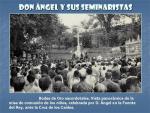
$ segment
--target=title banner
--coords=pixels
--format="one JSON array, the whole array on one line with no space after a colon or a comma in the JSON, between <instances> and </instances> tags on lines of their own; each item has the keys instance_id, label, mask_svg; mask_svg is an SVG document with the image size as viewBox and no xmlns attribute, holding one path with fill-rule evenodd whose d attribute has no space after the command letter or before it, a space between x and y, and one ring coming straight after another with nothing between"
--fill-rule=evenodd
<instances>
[{"instance_id":1,"label":"title banner","mask_svg":"<svg viewBox=\"0 0 150 113\"><path fill-rule=\"evenodd\" d=\"M39 10L53 11L62 10L60 11L67 10L79 11L80 10L87 11L92 10L90 11L97 10L116 10L116 11L120 10L124 11L123 10L127 11L125 10L129 10L129 11L133 9L132 4L43 4L38 3L34 4L19 4L18 9L21 10L34 10L41 11Z\"/></svg>"}]
</instances>

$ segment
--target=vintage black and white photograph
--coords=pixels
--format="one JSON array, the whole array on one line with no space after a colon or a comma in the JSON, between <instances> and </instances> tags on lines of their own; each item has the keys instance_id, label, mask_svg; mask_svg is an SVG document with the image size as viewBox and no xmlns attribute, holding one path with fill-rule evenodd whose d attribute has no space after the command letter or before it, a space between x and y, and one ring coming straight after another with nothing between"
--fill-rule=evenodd
<instances>
[{"instance_id":1,"label":"vintage black and white photograph","mask_svg":"<svg viewBox=\"0 0 150 113\"><path fill-rule=\"evenodd\" d=\"M10 75L8 75L10 80L9 91L11 93L21 92L22 93L46 93L65 92L69 93L80 92L97 92L101 93L110 92L134 92L138 93L142 92L141 67L141 18L141 14L135 13L123 14L118 13L114 14L10 14Z\"/></svg>"}]
</instances>

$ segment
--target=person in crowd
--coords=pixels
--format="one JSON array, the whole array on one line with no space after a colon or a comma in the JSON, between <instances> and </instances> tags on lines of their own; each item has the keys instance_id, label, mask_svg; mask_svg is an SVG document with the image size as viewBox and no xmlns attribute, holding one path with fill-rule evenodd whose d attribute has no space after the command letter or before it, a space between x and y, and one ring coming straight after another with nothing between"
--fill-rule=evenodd
<instances>
[{"instance_id":1,"label":"person in crowd","mask_svg":"<svg viewBox=\"0 0 150 113\"><path fill-rule=\"evenodd\" d=\"M60 82L64 83L62 75L58 74L60 75L56 75L54 78L54 81L55 83L59 81Z\"/></svg>"},{"instance_id":2,"label":"person in crowd","mask_svg":"<svg viewBox=\"0 0 150 113\"><path fill-rule=\"evenodd\" d=\"M72 87L74 84L78 84L80 82L80 78L81 74L77 69L76 72L75 70L72 78L71 77L70 85L70 89L72 89Z\"/></svg>"},{"instance_id":3,"label":"person in crowd","mask_svg":"<svg viewBox=\"0 0 150 113\"><path fill-rule=\"evenodd\" d=\"M122 92L126 92L126 80L127 76L124 72L121 76L121 78L118 82L120 86Z\"/></svg>"},{"instance_id":4,"label":"person in crowd","mask_svg":"<svg viewBox=\"0 0 150 113\"><path fill-rule=\"evenodd\" d=\"M52 79L57 75L56 70L55 64L54 66L53 64L49 70L49 72L48 72L51 79Z\"/></svg>"},{"instance_id":5,"label":"person in crowd","mask_svg":"<svg viewBox=\"0 0 150 113\"><path fill-rule=\"evenodd\" d=\"M43 63L40 68L41 68L41 74L45 74L43 73L48 74L48 64L47 66L46 61L43 61Z\"/></svg>"},{"instance_id":6,"label":"person in crowd","mask_svg":"<svg viewBox=\"0 0 150 113\"><path fill-rule=\"evenodd\" d=\"M93 74L96 74L92 72L92 70L93 72L92 67L88 67L86 71L87 75L86 76L85 82L91 86L93 88L94 88L98 78L96 78L98 77Z\"/></svg>"},{"instance_id":7,"label":"person in crowd","mask_svg":"<svg viewBox=\"0 0 150 113\"><path fill-rule=\"evenodd\" d=\"M24 91L27 92L32 93L41 92L41 88L40 90L39 86L37 86L37 84L35 82L35 72L31 70L29 73L29 75L27 77L27 82L24 88Z\"/></svg>"},{"instance_id":8,"label":"person in crowd","mask_svg":"<svg viewBox=\"0 0 150 113\"><path fill-rule=\"evenodd\" d=\"M67 75L68 86L71 90L72 88L72 81L74 74L74 73L76 69L73 67L75 67L73 63L70 62L69 65L69 69Z\"/></svg>"},{"instance_id":9,"label":"person in crowd","mask_svg":"<svg viewBox=\"0 0 150 113\"><path fill-rule=\"evenodd\" d=\"M126 81L126 86L127 92L140 92L141 90L139 81L137 77L135 76L129 76Z\"/></svg>"},{"instance_id":10,"label":"person in crowd","mask_svg":"<svg viewBox=\"0 0 150 113\"><path fill-rule=\"evenodd\" d=\"M100 69L97 65L95 61L92 61L92 68L91 66L92 70L92 75L94 75L96 79L96 81L99 81L100 72L99 71Z\"/></svg>"},{"instance_id":11,"label":"person in crowd","mask_svg":"<svg viewBox=\"0 0 150 113\"><path fill-rule=\"evenodd\" d=\"M22 93L26 92L24 90L25 82L24 77L16 77L12 79L12 81L15 93L16 92L24 92Z\"/></svg>"},{"instance_id":12,"label":"person in crowd","mask_svg":"<svg viewBox=\"0 0 150 113\"><path fill-rule=\"evenodd\" d=\"M128 73L129 71L128 76L136 76L137 75L137 71L136 64L133 62L132 61L131 66L128 71Z\"/></svg>"},{"instance_id":13,"label":"person in crowd","mask_svg":"<svg viewBox=\"0 0 150 113\"><path fill-rule=\"evenodd\" d=\"M95 85L94 92L106 92L107 91L107 87L103 84L101 83L99 83Z\"/></svg>"},{"instance_id":14,"label":"person in crowd","mask_svg":"<svg viewBox=\"0 0 150 113\"><path fill-rule=\"evenodd\" d=\"M114 82L118 82L118 81L120 78L120 67L116 61L113 63L112 72L112 79Z\"/></svg>"},{"instance_id":15,"label":"person in crowd","mask_svg":"<svg viewBox=\"0 0 150 113\"><path fill-rule=\"evenodd\" d=\"M86 63L84 62L82 63L81 64L81 69L79 69L79 73L83 75L86 75Z\"/></svg>"},{"instance_id":16,"label":"person in crowd","mask_svg":"<svg viewBox=\"0 0 150 113\"><path fill-rule=\"evenodd\" d=\"M60 81L58 81L54 83L53 88L53 92L70 92L70 89L66 86Z\"/></svg>"},{"instance_id":17,"label":"person in crowd","mask_svg":"<svg viewBox=\"0 0 150 113\"><path fill-rule=\"evenodd\" d=\"M84 57L80 59L79 58L67 59L52 59L42 58L42 56L41 56L36 59L37 58L30 59L13 57L10 67L11 72L10 73L10 92L27 92L31 93L40 92L46 93L57 92L140 92L141 90L141 61L140 57L130 58L127 59L123 57L119 57L105 58L96 59L96 57L94 57L90 58L88 55L88 60Z\"/></svg>"},{"instance_id":18,"label":"person in crowd","mask_svg":"<svg viewBox=\"0 0 150 113\"><path fill-rule=\"evenodd\" d=\"M106 80L105 80L101 83L104 84L107 88L107 92L120 92L121 90L119 84L116 83L112 81L112 73L110 72L106 72L106 76L105 74Z\"/></svg>"},{"instance_id":19,"label":"person in crowd","mask_svg":"<svg viewBox=\"0 0 150 113\"><path fill-rule=\"evenodd\" d=\"M57 70L57 74L59 74L63 77L63 81L66 86L68 85L67 79L67 75L68 71L64 69L66 69L66 64L64 62L60 62L60 64L58 66Z\"/></svg>"},{"instance_id":20,"label":"person in crowd","mask_svg":"<svg viewBox=\"0 0 150 113\"><path fill-rule=\"evenodd\" d=\"M86 79L86 75L81 75L80 78L80 82L76 84L74 84L72 88L72 92L93 92L93 90L92 86L88 84L85 80Z\"/></svg>"},{"instance_id":21,"label":"person in crowd","mask_svg":"<svg viewBox=\"0 0 150 113\"><path fill-rule=\"evenodd\" d=\"M14 93L15 92L14 89L14 79L16 79L11 77L10 80L10 86L9 91L10 93Z\"/></svg>"},{"instance_id":22,"label":"person in crowd","mask_svg":"<svg viewBox=\"0 0 150 113\"><path fill-rule=\"evenodd\" d=\"M52 91L51 88L51 81L49 76L45 76L39 79L39 87L41 88L42 92L46 93L50 93Z\"/></svg>"},{"instance_id":23,"label":"person in crowd","mask_svg":"<svg viewBox=\"0 0 150 113\"><path fill-rule=\"evenodd\" d=\"M101 77L104 77L105 79L105 75L107 71L105 66L103 66L101 70Z\"/></svg>"}]
</instances>

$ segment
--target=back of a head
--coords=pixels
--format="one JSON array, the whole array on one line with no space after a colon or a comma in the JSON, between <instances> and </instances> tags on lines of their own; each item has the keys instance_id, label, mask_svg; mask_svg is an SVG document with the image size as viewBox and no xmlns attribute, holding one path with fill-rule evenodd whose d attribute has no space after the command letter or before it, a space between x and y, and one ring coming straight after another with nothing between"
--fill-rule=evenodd
<instances>
[{"instance_id":1,"label":"back of a head","mask_svg":"<svg viewBox=\"0 0 150 113\"><path fill-rule=\"evenodd\" d=\"M82 63L81 66L82 68L86 67L86 63Z\"/></svg>"},{"instance_id":2,"label":"back of a head","mask_svg":"<svg viewBox=\"0 0 150 113\"><path fill-rule=\"evenodd\" d=\"M76 67L79 71L81 68L81 63L78 63L76 66Z\"/></svg>"},{"instance_id":3,"label":"back of a head","mask_svg":"<svg viewBox=\"0 0 150 113\"><path fill-rule=\"evenodd\" d=\"M63 79L61 75L57 75L54 77L54 81L56 81L54 82L61 81L62 83Z\"/></svg>"},{"instance_id":4,"label":"back of a head","mask_svg":"<svg viewBox=\"0 0 150 113\"><path fill-rule=\"evenodd\" d=\"M79 71L77 69L75 72L74 70L74 75L72 76L76 77L80 77L81 75Z\"/></svg>"},{"instance_id":5,"label":"back of a head","mask_svg":"<svg viewBox=\"0 0 150 113\"><path fill-rule=\"evenodd\" d=\"M106 68L107 67L103 66L103 70L106 70Z\"/></svg>"},{"instance_id":6,"label":"back of a head","mask_svg":"<svg viewBox=\"0 0 150 113\"><path fill-rule=\"evenodd\" d=\"M120 86L116 84L108 84L107 87L107 92L121 92Z\"/></svg>"},{"instance_id":7,"label":"back of a head","mask_svg":"<svg viewBox=\"0 0 150 113\"><path fill-rule=\"evenodd\" d=\"M86 77L86 75L85 74L81 74L80 79L80 81L84 81Z\"/></svg>"},{"instance_id":8,"label":"back of a head","mask_svg":"<svg viewBox=\"0 0 150 113\"><path fill-rule=\"evenodd\" d=\"M105 75L106 79L111 79L112 77L112 73L110 72L106 72Z\"/></svg>"},{"instance_id":9,"label":"back of a head","mask_svg":"<svg viewBox=\"0 0 150 113\"><path fill-rule=\"evenodd\" d=\"M138 81L137 77L133 76L131 76L127 78L126 83L126 88L129 89L130 89L131 86L136 86L137 85L139 81Z\"/></svg>"},{"instance_id":10,"label":"back of a head","mask_svg":"<svg viewBox=\"0 0 150 113\"><path fill-rule=\"evenodd\" d=\"M16 67L18 66L15 66L11 67L11 75L12 77L16 77L18 72L20 71L20 68Z\"/></svg>"},{"instance_id":11,"label":"back of a head","mask_svg":"<svg viewBox=\"0 0 150 113\"><path fill-rule=\"evenodd\" d=\"M86 73L89 75L93 74L92 73L92 69L93 68L89 67L86 69Z\"/></svg>"},{"instance_id":12,"label":"back of a head","mask_svg":"<svg viewBox=\"0 0 150 113\"><path fill-rule=\"evenodd\" d=\"M49 77L49 75L44 73L43 75L42 73L42 77Z\"/></svg>"},{"instance_id":13,"label":"back of a head","mask_svg":"<svg viewBox=\"0 0 150 113\"><path fill-rule=\"evenodd\" d=\"M91 64L94 65L95 65L95 61L92 61Z\"/></svg>"},{"instance_id":14,"label":"back of a head","mask_svg":"<svg viewBox=\"0 0 150 113\"><path fill-rule=\"evenodd\" d=\"M135 66L131 66L129 70L128 69L129 73L129 76L136 76L137 74L137 68Z\"/></svg>"},{"instance_id":15,"label":"back of a head","mask_svg":"<svg viewBox=\"0 0 150 113\"><path fill-rule=\"evenodd\" d=\"M44 63L41 67L41 73L44 74L44 73L48 74L48 68Z\"/></svg>"},{"instance_id":16,"label":"back of a head","mask_svg":"<svg viewBox=\"0 0 150 113\"><path fill-rule=\"evenodd\" d=\"M93 89L90 85L86 84L86 86L82 84L79 84L77 90L77 92L92 92L93 90Z\"/></svg>"},{"instance_id":17,"label":"back of a head","mask_svg":"<svg viewBox=\"0 0 150 113\"><path fill-rule=\"evenodd\" d=\"M126 73L127 71L127 67L121 67L120 70L121 73Z\"/></svg>"},{"instance_id":18,"label":"back of a head","mask_svg":"<svg viewBox=\"0 0 150 113\"><path fill-rule=\"evenodd\" d=\"M31 70L30 69L29 74L35 75L35 70Z\"/></svg>"},{"instance_id":19,"label":"back of a head","mask_svg":"<svg viewBox=\"0 0 150 113\"><path fill-rule=\"evenodd\" d=\"M115 63L114 61L113 66L117 66L118 65L116 61Z\"/></svg>"},{"instance_id":20,"label":"back of a head","mask_svg":"<svg viewBox=\"0 0 150 113\"><path fill-rule=\"evenodd\" d=\"M27 79L29 83L33 83L35 80L35 74L31 73L29 73L29 76L28 74Z\"/></svg>"},{"instance_id":21,"label":"back of a head","mask_svg":"<svg viewBox=\"0 0 150 113\"><path fill-rule=\"evenodd\" d=\"M40 78L39 81L39 87L40 87L42 91L44 91L48 89L51 83L51 81L49 77L48 76L46 77L47 76Z\"/></svg>"},{"instance_id":22,"label":"back of a head","mask_svg":"<svg viewBox=\"0 0 150 113\"><path fill-rule=\"evenodd\" d=\"M100 65L105 66L105 63L103 62L100 63L102 64Z\"/></svg>"},{"instance_id":23,"label":"back of a head","mask_svg":"<svg viewBox=\"0 0 150 113\"><path fill-rule=\"evenodd\" d=\"M122 59L124 60L121 60L121 65L123 66L127 66L127 64L126 60Z\"/></svg>"},{"instance_id":24,"label":"back of a head","mask_svg":"<svg viewBox=\"0 0 150 113\"><path fill-rule=\"evenodd\" d=\"M70 92L70 90L67 86L63 85L65 86L61 87L61 92Z\"/></svg>"},{"instance_id":25,"label":"back of a head","mask_svg":"<svg viewBox=\"0 0 150 113\"><path fill-rule=\"evenodd\" d=\"M49 75L51 78L52 79L57 75L55 71L51 70L49 71Z\"/></svg>"},{"instance_id":26,"label":"back of a head","mask_svg":"<svg viewBox=\"0 0 150 113\"><path fill-rule=\"evenodd\" d=\"M78 84L74 84L72 87L72 92L78 92Z\"/></svg>"},{"instance_id":27,"label":"back of a head","mask_svg":"<svg viewBox=\"0 0 150 113\"><path fill-rule=\"evenodd\" d=\"M17 92L22 91L24 87L25 83L24 77L15 77L14 79L13 77L13 82L14 90Z\"/></svg>"},{"instance_id":28,"label":"back of a head","mask_svg":"<svg viewBox=\"0 0 150 113\"><path fill-rule=\"evenodd\" d=\"M107 91L107 87L104 85L100 83L96 85L94 89L95 92L106 92Z\"/></svg>"},{"instance_id":29,"label":"back of a head","mask_svg":"<svg viewBox=\"0 0 150 113\"><path fill-rule=\"evenodd\" d=\"M53 91L56 92L61 92L62 88L63 86L64 88L64 84L60 81L58 81L54 83L53 86Z\"/></svg>"},{"instance_id":30,"label":"back of a head","mask_svg":"<svg viewBox=\"0 0 150 113\"><path fill-rule=\"evenodd\" d=\"M119 80L120 78L120 72L116 70L113 70L112 73L112 79L115 80Z\"/></svg>"}]
</instances>

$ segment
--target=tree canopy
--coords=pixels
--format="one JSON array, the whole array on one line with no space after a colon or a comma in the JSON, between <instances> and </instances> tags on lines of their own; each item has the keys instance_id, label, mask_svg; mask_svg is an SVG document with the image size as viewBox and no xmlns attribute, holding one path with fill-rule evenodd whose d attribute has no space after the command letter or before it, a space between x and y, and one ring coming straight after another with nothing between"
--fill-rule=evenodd
<instances>
[{"instance_id":1,"label":"tree canopy","mask_svg":"<svg viewBox=\"0 0 150 113\"><path fill-rule=\"evenodd\" d=\"M10 40L11 49L14 53L14 51L18 53L18 52L22 52L22 50L30 52L31 50L33 53L32 49L35 48L33 49L37 48L34 46L35 44L31 43L32 38L37 38L35 37L41 36L45 44L46 43L51 43L51 40L61 40L58 38L62 37L60 35L68 28L60 22L58 16L55 14L11 14L10 17L10 34L11 42ZM36 44L37 47L38 47L38 44ZM55 38L57 37L58 39Z\"/></svg>"},{"instance_id":2,"label":"tree canopy","mask_svg":"<svg viewBox=\"0 0 150 113\"><path fill-rule=\"evenodd\" d=\"M81 23L86 32L87 31L91 32L92 33L87 33L87 35L90 34L92 34L93 37L90 38L96 38L98 44L96 44L98 48L100 43L102 47L103 46L112 46L110 47L116 46L120 46L124 45L126 40L130 39L137 38L137 35L141 35L141 24L140 15L138 14L94 14L96 15L90 14L92 15L88 15L91 17L90 22L83 22ZM126 24L127 23L122 23L121 25L121 20L124 18L126 18L131 20L133 22ZM118 22L118 26L117 23L115 26L115 22ZM87 29L91 29L90 31ZM134 20L137 19L136 21ZM87 41L89 40L84 40ZM83 43L85 43L84 41Z\"/></svg>"}]
</instances>

